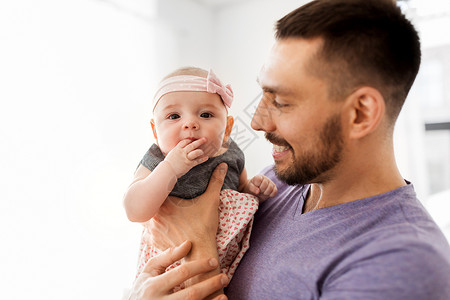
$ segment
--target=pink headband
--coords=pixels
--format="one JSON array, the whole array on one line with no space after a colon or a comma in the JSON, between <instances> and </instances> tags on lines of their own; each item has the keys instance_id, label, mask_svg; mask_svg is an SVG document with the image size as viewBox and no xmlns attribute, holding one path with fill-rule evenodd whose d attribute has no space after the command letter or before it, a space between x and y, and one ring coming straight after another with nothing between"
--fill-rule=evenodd
<instances>
[{"instance_id":1,"label":"pink headband","mask_svg":"<svg viewBox=\"0 0 450 300\"><path fill-rule=\"evenodd\" d=\"M230 108L233 100L233 92L229 84L225 86L213 72L211 69L208 74L207 78L191 75L181 75L168 78L164 80L160 83L157 91L153 100L153 112L155 108L161 97L168 93L180 91L195 91L213 93L217 93L221 98L226 107Z\"/></svg>"}]
</instances>

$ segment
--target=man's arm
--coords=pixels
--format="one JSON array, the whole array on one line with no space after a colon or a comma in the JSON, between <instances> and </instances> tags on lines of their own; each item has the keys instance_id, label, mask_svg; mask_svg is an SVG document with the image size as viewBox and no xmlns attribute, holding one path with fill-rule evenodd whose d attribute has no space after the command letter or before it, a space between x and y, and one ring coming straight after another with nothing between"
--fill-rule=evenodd
<instances>
[{"instance_id":1,"label":"man's arm","mask_svg":"<svg viewBox=\"0 0 450 300\"><path fill-rule=\"evenodd\" d=\"M156 247L162 250L181 244L183 241L188 240L192 242L192 248L190 252L184 260L188 262L207 257L211 257L218 260L218 256L216 240L216 235L218 227L218 217L219 195L227 170L226 164L222 163L214 170L205 193L189 201L173 197L169 197L167 201L162 205L159 211L150 222L149 226L152 237L152 241ZM190 285L220 273L219 265L215 270L198 276L190 280L186 285Z\"/></svg>"},{"instance_id":2,"label":"man's arm","mask_svg":"<svg viewBox=\"0 0 450 300\"><path fill-rule=\"evenodd\" d=\"M379 246L384 251L369 252L365 255L360 257L353 262L342 268L337 268L328 275L323 284L320 299L416 299L420 300L433 299L450 299L450 264L448 255L446 257L431 245L417 242L411 241L407 243L400 243L396 246L385 247Z\"/></svg>"}]
</instances>

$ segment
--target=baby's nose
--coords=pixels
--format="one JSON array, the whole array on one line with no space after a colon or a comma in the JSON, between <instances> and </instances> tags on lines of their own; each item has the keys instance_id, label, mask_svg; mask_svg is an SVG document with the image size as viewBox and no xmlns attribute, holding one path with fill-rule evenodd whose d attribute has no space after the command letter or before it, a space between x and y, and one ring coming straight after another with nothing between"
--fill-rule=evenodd
<instances>
[{"instance_id":1,"label":"baby's nose","mask_svg":"<svg viewBox=\"0 0 450 300\"><path fill-rule=\"evenodd\" d=\"M184 128L187 129L198 129L199 127L198 123L194 121L190 120L188 121L184 124Z\"/></svg>"}]
</instances>

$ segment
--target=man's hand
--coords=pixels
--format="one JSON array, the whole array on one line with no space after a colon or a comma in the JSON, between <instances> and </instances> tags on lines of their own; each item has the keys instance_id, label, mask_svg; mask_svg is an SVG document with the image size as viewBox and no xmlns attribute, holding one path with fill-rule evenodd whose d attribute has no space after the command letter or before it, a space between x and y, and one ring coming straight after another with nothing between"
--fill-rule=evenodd
<instances>
[{"instance_id":1,"label":"man's hand","mask_svg":"<svg viewBox=\"0 0 450 300\"><path fill-rule=\"evenodd\" d=\"M158 212L146 226L150 234L146 236L151 238L151 243L161 251L179 244L187 240L192 242L192 249L188 255L183 260L184 263L197 260L206 257L211 257L218 260L216 237L218 226L218 208L220 200L219 197L227 170L227 165L223 162L214 170L205 193L191 200L181 199L173 197L169 197L161 207ZM193 278L186 282L186 286L190 286L196 283L215 276L221 271L218 265L217 268L210 272L201 274Z\"/></svg>"},{"instance_id":2,"label":"man's hand","mask_svg":"<svg viewBox=\"0 0 450 300\"><path fill-rule=\"evenodd\" d=\"M198 148L206 142L206 138L204 137L194 141L187 139L181 140L167 155L164 160L169 163L178 178L179 178L188 172L192 168L208 160L208 156L204 152L202 149Z\"/></svg>"},{"instance_id":3,"label":"man's hand","mask_svg":"<svg viewBox=\"0 0 450 300\"><path fill-rule=\"evenodd\" d=\"M207 189L204 194L190 200L182 199L174 197L169 197L160 208L158 212L147 225L147 229L151 233L144 238L151 238L150 243L161 250L181 244L183 241L188 240L194 244L193 248L200 247L206 244L212 244L216 247L216 236L218 225L218 216L219 196L227 170L227 165L222 162L214 171L210 179Z\"/></svg>"},{"instance_id":4,"label":"man's hand","mask_svg":"<svg viewBox=\"0 0 450 300\"><path fill-rule=\"evenodd\" d=\"M191 242L183 242L180 246L168 249L163 253L151 259L145 266L143 271L136 280L130 293L128 300L151 300L163 299L167 300L186 299L202 299L223 288L228 284L228 279L226 275L221 274L211 277L206 280L191 286L172 294L173 288L193 277L207 272L216 269L218 265L218 261L214 258L197 260L186 263L167 272L164 271L168 266L186 256L191 248ZM225 295L219 295L213 300L227 300Z\"/></svg>"}]
</instances>

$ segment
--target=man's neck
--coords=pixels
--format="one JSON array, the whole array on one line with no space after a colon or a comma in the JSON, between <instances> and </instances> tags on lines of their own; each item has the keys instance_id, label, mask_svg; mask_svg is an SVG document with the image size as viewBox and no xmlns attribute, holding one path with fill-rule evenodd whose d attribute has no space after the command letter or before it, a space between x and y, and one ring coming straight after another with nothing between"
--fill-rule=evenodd
<instances>
[{"instance_id":1,"label":"man's neck","mask_svg":"<svg viewBox=\"0 0 450 300\"><path fill-rule=\"evenodd\" d=\"M323 183L312 183L303 210L305 212L358 200L385 193L405 185L407 185L398 170L395 162L389 161L382 163L369 163L364 166L358 166L358 168L348 168L348 170L339 170L339 176L334 177Z\"/></svg>"}]
</instances>

